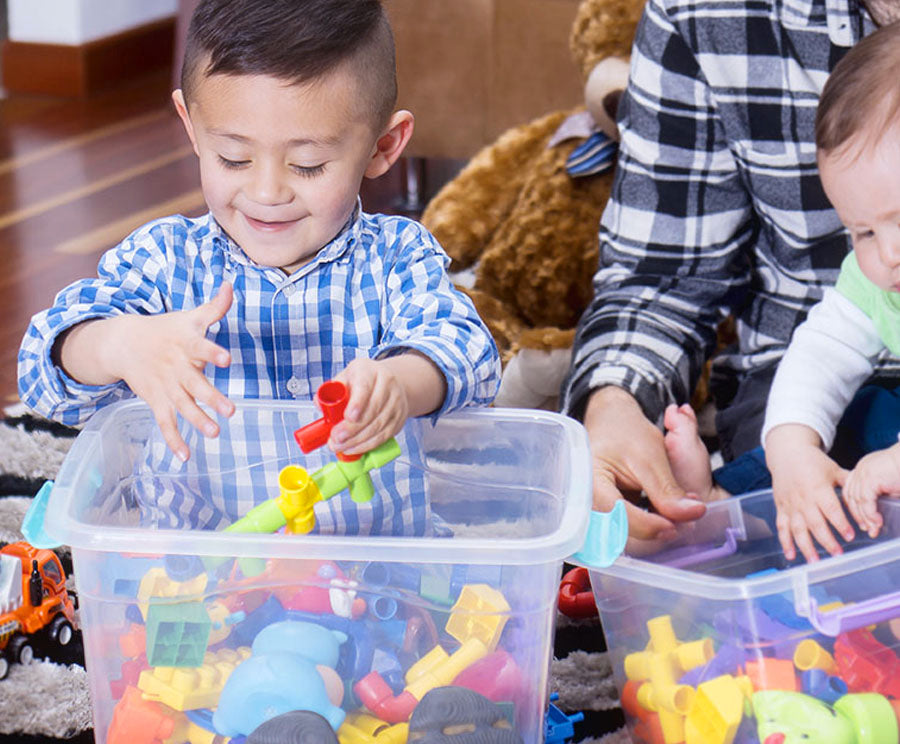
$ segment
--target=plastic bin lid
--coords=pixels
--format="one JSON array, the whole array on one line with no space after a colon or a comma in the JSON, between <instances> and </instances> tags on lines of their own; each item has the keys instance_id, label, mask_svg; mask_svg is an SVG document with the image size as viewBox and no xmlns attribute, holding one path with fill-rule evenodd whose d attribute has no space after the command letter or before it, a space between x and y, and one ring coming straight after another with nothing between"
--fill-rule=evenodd
<instances>
[{"instance_id":1,"label":"plastic bin lid","mask_svg":"<svg viewBox=\"0 0 900 750\"><path fill-rule=\"evenodd\" d=\"M867 575L900 559L900 500L885 498L879 499L879 509L884 519L884 527L877 539L871 539L857 529L855 539L843 545L843 554L832 557L823 552L820 561L808 563L801 559L787 561L781 549L775 526L775 506L770 489L711 503L702 519L680 526L677 538L661 546L642 550L644 556L623 555L605 569L592 568L601 578L609 577L690 597L716 601L754 600L769 595L790 593L798 614L808 618L816 629L827 635L900 616L900 593L895 585L885 592L836 608L820 608L816 590L818 585L862 574Z\"/></svg>"}]
</instances>

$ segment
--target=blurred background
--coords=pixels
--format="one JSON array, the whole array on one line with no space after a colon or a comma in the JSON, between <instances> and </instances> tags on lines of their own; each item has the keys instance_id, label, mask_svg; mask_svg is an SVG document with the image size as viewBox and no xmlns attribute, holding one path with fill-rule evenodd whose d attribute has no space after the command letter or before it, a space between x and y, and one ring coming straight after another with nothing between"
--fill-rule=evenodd
<instances>
[{"instance_id":1,"label":"blurred background","mask_svg":"<svg viewBox=\"0 0 900 750\"><path fill-rule=\"evenodd\" d=\"M16 403L16 354L31 315L51 304L55 292L77 278L94 274L99 255L146 221L173 213L197 215L205 211L196 161L169 99L180 67L183 36L196 0L0 0L0 325L0 405ZM555 109L570 107L582 101L581 81L569 54L568 37L579 0L385 0L397 43L400 104L416 115L416 131L404 158L384 177L364 183L362 197L365 210L402 213L417 217L430 197L478 151L507 129Z\"/></svg>"}]
</instances>

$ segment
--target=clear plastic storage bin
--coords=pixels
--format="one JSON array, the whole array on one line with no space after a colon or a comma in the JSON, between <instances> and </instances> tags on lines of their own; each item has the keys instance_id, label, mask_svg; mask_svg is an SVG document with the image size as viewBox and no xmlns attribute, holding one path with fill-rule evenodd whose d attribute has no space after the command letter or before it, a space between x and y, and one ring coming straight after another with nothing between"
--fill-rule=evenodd
<instances>
[{"instance_id":1,"label":"clear plastic storage bin","mask_svg":"<svg viewBox=\"0 0 900 750\"><path fill-rule=\"evenodd\" d=\"M47 500L42 529L52 540L72 547L97 742L220 742L224 739L292 742L383 742L428 741L436 732L471 734L478 740L540 742L548 700L547 684L562 561L580 549L588 527L591 487L587 437L578 422L547 412L479 408L437 420L413 420L398 438L402 453L382 467L369 470L371 500L361 499L360 512L400 488L417 487L428 507L423 536L391 536L399 527L392 522L373 526L367 536L354 535L333 509L337 498L316 504L316 529L308 534L223 532L248 508L281 496L286 465L322 471L337 458L324 446L304 456L291 433L321 417L313 403L238 401L236 415L220 422L223 435L211 441L182 424L193 457L184 465L170 460L149 409L136 399L106 408L93 417L75 441Z\"/></svg>"},{"instance_id":2,"label":"clear plastic storage bin","mask_svg":"<svg viewBox=\"0 0 900 750\"><path fill-rule=\"evenodd\" d=\"M775 510L770 490L712 503L703 519L682 527L676 540L640 558L622 556L607 569L591 571L592 585L632 739L652 743L897 743L900 705L900 505L896 499L879 501L885 527L875 540L859 532L842 554L810 564L784 559L775 528Z\"/></svg>"}]
</instances>

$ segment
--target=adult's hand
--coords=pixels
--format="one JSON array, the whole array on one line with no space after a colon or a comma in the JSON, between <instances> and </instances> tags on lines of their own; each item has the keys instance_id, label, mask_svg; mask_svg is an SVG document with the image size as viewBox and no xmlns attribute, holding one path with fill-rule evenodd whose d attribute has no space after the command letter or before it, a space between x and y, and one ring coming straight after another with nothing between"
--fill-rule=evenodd
<instances>
[{"instance_id":1,"label":"adult's hand","mask_svg":"<svg viewBox=\"0 0 900 750\"><path fill-rule=\"evenodd\" d=\"M705 513L705 505L700 501L688 499L672 474L665 449L662 432L645 417L640 406L631 394L617 386L606 386L590 394L583 422L589 436L593 468L593 506L595 510L609 511L618 500L624 500L623 491L644 491L657 513L652 513L625 500L630 537L642 540L665 539L675 534L675 523L695 520Z\"/></svg>"}]
</instances>

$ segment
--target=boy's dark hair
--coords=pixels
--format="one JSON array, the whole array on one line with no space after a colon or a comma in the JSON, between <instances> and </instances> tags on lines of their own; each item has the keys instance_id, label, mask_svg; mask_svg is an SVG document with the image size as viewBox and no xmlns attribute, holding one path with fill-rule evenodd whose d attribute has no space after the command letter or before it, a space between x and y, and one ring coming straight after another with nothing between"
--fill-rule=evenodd
<instances>
[{"instance_id":1,"label":"boy's dark hair","mask_svg":"<svg viewBox=\"0 0 900 750\"><path fill-rule=\"evenodd\" d=\"M185 101L189 105L198 77L219 74L242 75L268 75L293 83L313 81L348 63L359 82L359 96L368 99L378 129L386 123L396 103L397 89L393 36L380 0L201 0L192 17L187 35L181 75L181 86Z\"/></svg>"},{"instance_id":2,"label":"boy's dark hair","mask_svg":"<svg viewBox=\"0 0 900 750\"><path fill-rule=\"evenodd\" d=\"M815 135L817 149L826 153L834 151L862 132L871 134L870 140L877 140L900 116L900 84L897 79L900 68L900 21L878 29L862 39L840 60L829 77L820 98L816 114Z\"/></svg>"}]
</instances>

